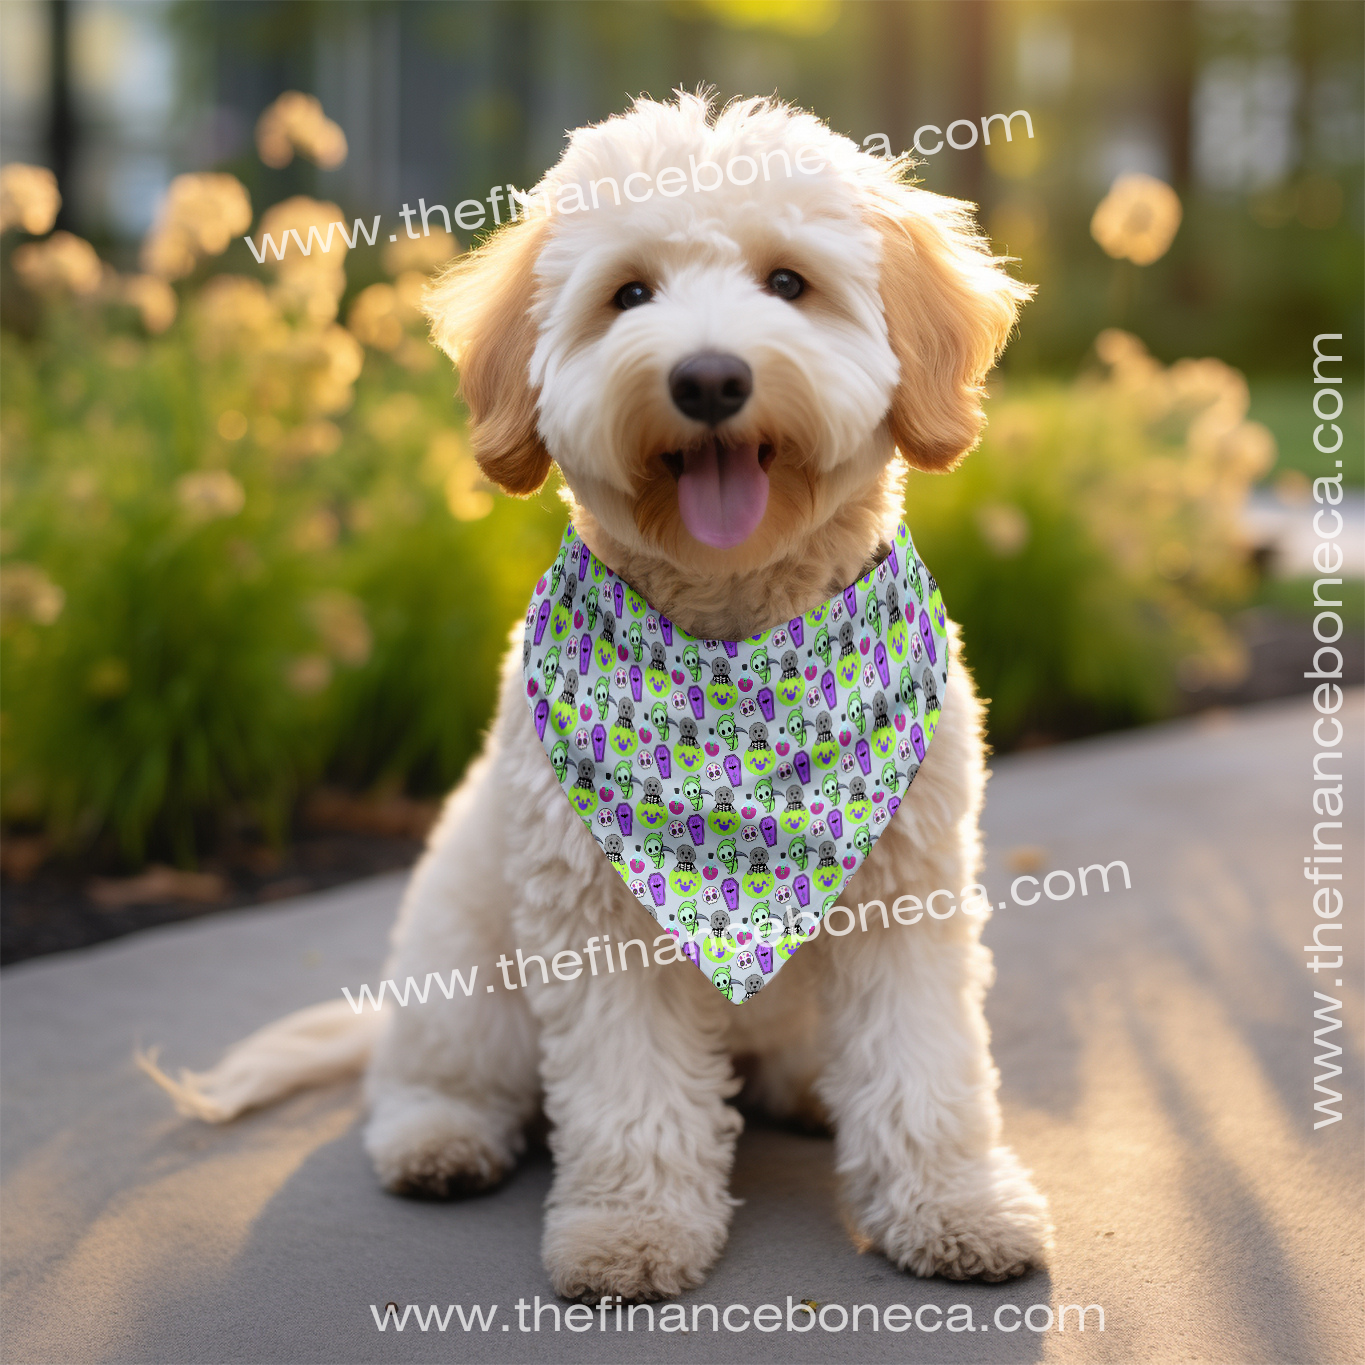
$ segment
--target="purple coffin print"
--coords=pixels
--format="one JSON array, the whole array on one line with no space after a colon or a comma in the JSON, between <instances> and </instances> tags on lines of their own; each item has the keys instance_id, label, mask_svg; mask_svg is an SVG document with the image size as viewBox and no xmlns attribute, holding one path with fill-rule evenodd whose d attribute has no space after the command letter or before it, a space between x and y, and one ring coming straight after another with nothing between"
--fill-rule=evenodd
<instances>
[{"instance_id":1,"label":"purple coffin print","mask_svg":"<svg viewBox=\"0 0 1365 1365\"><path fill-rule=\"evenodd\" d=\"M537 582L524 619L523 678L533 728L587 837L593 838L638 905L733 1004L751 998L807 939L906 799L940 712L915 709L925 695L946 696L948 638L913 588L927 573L902 525L883 563L823 603L741 640L706 640L680 629L566 531L559 559ZM839 666L822 656L842 628L865 656ZM870 802L856 822L838 804L852 784ZM568 634L559 610L568 577L578 613ZM915 687L902 699L899 683L907 656L913 656ZM580 582L595 584L590 601Z\"/></svg>"},{"instance_id":2,"label":"purple coffin print","mask_svg":"<svg viewBox=\"0 0 1365 1365\"><path fill-rule=\"evenodd\" d=\"M874 649L874 663L883 688L889 688L891 678L886 648L884 643L878 640Z\"/></svg>"},{"instance_id":3,"label":"purple coffin print","mask_svg":"<svg viewBox=\"0 0 1365 1365\"><path fill-rule=\"evenodd\" d=\"M934 635L929 618L926 612L921 610L919 617L919 629L930 664L935 664L937 660Z\"/></svg>"}]
</instances>

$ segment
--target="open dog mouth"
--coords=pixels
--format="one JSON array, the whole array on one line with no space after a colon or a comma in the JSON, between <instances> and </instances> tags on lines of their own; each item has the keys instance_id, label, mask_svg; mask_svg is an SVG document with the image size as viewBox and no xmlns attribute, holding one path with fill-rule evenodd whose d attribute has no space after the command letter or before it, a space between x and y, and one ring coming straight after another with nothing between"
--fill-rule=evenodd
<instances>
[{"instance_id":1,"label":"open dog mouth","mask_svg":"<svg viewBox=\"0 0 1365 1365\"><path fill-rule=\"evenodd\" d=\"M714 548L725 549L740 545L756 529L764 516L769 490L768 470L776 454L771 444L753 442L728 444L713 435L690 447L665 453L660 457L677 482L678 506L685 525L695 539Z\"/></svg>"}]
</instances>

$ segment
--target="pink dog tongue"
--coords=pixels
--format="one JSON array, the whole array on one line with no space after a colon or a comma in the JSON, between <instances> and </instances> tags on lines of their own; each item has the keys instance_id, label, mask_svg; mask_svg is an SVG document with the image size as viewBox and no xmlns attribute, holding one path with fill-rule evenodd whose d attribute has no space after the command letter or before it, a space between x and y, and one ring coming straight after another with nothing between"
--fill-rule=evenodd
<instances>
[{"instance_id":1,"label":"pink dog tongue","mask_svg":"<svg viewBox=\"0 0 1365 1365\"><path fill-rule=\"evenodd\" d=\"M698 448L684 453L684 470L678 481L678 504L684 523L695 539L714 548L728 548L741 544L756 529L765 512L769 488L768 476L759 463L759 446L755 443L726 447L711 438Z\"/></svg>"}]
</instances>

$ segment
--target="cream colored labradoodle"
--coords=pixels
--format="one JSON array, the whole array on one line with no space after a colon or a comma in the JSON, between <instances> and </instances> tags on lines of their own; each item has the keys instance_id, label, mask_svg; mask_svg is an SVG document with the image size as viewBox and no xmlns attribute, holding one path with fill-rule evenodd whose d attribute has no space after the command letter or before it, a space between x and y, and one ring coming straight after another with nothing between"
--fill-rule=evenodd
<instances>
[{"instance_id":1,"label":"cream colored labradoodle","mask_svg":"<svg viewBox=\"0 0 1365 1365\"><path fill-rule=\"evenodd\" d=\"M964 205L905 184L905 166L865 154L810 115L761 99L714 110L684 95L576 131L536 201L433 284L428 305L436 339L457 360L477 457L487 476L511 494L534 493L557 464L575 528L595 555L686 632L737 641L803 613L852 582L885 556L902 510L903 465L946 472L977 442L984 383L1028 294L987 251ZM546 1212L542 1254L555 1288L566 1297L665 1297L700 1283L723 1249L734 1205L726 1187L741 1121L732 1058L744 1057L746 1098L776 1116L830 1123L843 1195L856 1236L914 1274L1005 1279L1038 1262L1050 1238L1046 1204L1001 1136L983 1001L993 970L973 915L884 927L874 907L867 932L815 936L760 996L736 1009L688 962L475 994L356 1017L343 1000L294 1015L237 1046L214 1071L169 1083L184 1109L215 1121L368 1063L366 1148L386 1189L447 1196L491 1186L513 1167L538 1108L549 1118L556 1173ZM518 623L487 748L450 799L405 895L386 973L396 979L478 962L492 981L497 957L580 949L595 934L619 942L645 933L642 910L566 799L527 710ZM980 707L951 629L954 653L936 735L916 778L849 890L862 904L974 883L984 776Z\"/></svg>"}]
</instances>

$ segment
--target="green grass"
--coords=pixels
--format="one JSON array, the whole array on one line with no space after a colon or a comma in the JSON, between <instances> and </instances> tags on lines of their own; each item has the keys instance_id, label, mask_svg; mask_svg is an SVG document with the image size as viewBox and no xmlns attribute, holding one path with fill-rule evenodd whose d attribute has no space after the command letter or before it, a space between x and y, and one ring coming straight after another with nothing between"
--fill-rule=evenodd
<instances>
[{"instance_id":1,"label":"green grass","mask_svg":"<svg viewBox=\"0 0 1365 1365\"><path fill-rule=\"evenodd\" d=\"M1250 380L1251 402L1249 416L1271 428L1279 448L1278 461L1267 477L1271 482L1285 470L1298 470L1310 478L1335 472L1335 459L1341 458L1346 485L1365 486L1365 386L1349 382L1340 387L1346 407L1337 422L1343 433L1342 449L1334 455L1323 455L1313 447L1313 431L1320 421L1312 411L1314 392L1310 365L1305 365L1304 379L1270 378ZM1330 440L1332 433L1323 433Z\"/></svg>"}]
</instances>

